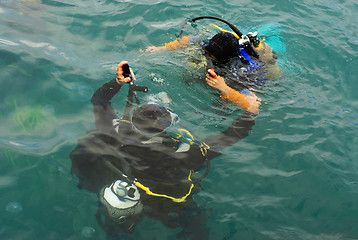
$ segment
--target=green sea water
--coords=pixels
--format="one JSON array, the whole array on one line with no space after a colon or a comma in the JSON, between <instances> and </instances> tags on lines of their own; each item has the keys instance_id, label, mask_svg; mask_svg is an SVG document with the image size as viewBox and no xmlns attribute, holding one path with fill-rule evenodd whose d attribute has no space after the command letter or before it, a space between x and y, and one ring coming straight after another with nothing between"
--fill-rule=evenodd
<instances>
[{"instance_id":1,"label":"green sea water","mask_svg":"<svg viewBox=\"0 0 358 240\"><path fill-rule=\"evenodd\" d=\"M358 44L357 18L358 2L345 0L333 1L271 1L231 0L211 1L85 0L40 0L36 1L0 0L0 240L77 239L106 239L105 233L96 222L97 195L77 189L78 179L70 174L71 162L68 154L75 148L78 139L95 126L90 98L96 89L115 76L116 66L121 60L128 60L134 71L139 85L147 85L150 90L148 94L139 94L141 102L169 94L172 100L169 105L180 117L182 122L201 137L222 131L237 117L236 107L229 105L218 99L213 90L195 82L205 73L187 64L188 53L184 51L147 53L139 51L151 45L157 45L174 40L184 22L197 16L208 15L224 18L235 25L244 33L257 30L276 50L284 77L268 83L259 94L262 101L260 113L249 136L224 151L222 155L211 162L210 174L202 181L203 190L195 195L196 202L211 213L209 219L210 239L244 240L297 239L349 240L358 238L358 95L357 66ZM169 229L153 219L145 218L133 233L133 239L175 239L179 229ZM209 20L202 20L195 26L185 25L185 32L189 34L200 32L210 35ZM126 100L124 91L113 99L113 105L120 113Z\"/></svg>"}]
</instances>

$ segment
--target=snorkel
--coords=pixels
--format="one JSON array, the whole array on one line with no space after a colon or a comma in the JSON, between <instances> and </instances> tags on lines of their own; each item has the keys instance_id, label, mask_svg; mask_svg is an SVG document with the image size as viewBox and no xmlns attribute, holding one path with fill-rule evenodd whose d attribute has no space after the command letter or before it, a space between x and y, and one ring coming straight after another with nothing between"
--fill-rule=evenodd
<instances>
[{"instance_id":1,"label":"snorkel","mask_svg":"<svg viewBox=\"0 0 358 240\"><path fill-rule=\"evenodd\" d=\"M259 54L256 50L257 47L259 47L260 43L259 39L257 37L257 32L251 33L251 32L246 35L243 35L241 31L232 24L225 20L217 17L209 16L201 16L189 20L183 24L180 32L177 37L177 39L180 39L186 24L195 22L195 21L203 19L211 19L216 20L222 22L226 24L232 29L235 34L234 34L239 40L240 45L244 46L245 50L252 54L254 57L259 58Z\"/></svg>"}]
</instances>

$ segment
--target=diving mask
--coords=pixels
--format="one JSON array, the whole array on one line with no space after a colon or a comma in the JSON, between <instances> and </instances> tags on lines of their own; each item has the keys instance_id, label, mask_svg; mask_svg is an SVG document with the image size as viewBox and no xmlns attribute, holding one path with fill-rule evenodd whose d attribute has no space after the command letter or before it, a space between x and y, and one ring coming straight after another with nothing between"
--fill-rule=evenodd
<instances>
[{"instance_id":1,"label":"diving mask","mask_svg":"<svg viewBox=\"0 0 358 240\"><path fill-rule=\"evenodd\" d=\"M152 137L161 133L165 132L170 126L174 125L179 122L179 118L177 114L166 108L154 102L149 102L149 103L142 105L133 111L132 120L132 125L134 130L140 133L145 136Z\"/></svg>"}]
</instances>

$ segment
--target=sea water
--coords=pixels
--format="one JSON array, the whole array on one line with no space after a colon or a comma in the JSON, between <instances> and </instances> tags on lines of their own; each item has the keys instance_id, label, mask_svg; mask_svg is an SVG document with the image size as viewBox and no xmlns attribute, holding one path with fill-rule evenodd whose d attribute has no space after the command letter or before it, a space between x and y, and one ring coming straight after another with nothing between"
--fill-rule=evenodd
<instances>
[{"instance_id":1,"label":"sea water","mask_svg":"<svg viewBox=\"0 0 358 240\"><path fill-rule=\"evenodd\" d=\"M78 179L70 173L71 163L68 155L75 147L78 139L95 126L90 99L96 89L114 77L117 64L126 59L134 70L139 85L149 86L150 91L147 95L138 93L140 100L161 99L180 116L181 122L201 137L223 131L242 112L218 99L215 91L197 82L206 73L187 64L188 53L184 51L151 53L140 51L151 45L157 46L175 39L185 21L198 16L209 15L223 18L236 26L245 34L251 31L258 31L277 53L280 66L284 73L283 78L268 82L259 92L262 103L256 123L249 136L223 151L223 155L213 160L209 174L202 182L203 190L194 197L199 206L209 212L210 239L283 239L358 239L358 139L357 54L358 46L357 17L358 5L356 1L286 1L237 1L211 1L85 0L0 0L0 223L0 239L105 239L105 234L96 221L97 195L77 189ZM169 229L153 219L145 218L133 233L133 239L175 239L179 229ZM187 34L198 33L209 36L214 30L208 26L214 21L201 19L195 26L186 25L183 31ZM113 99L113 105L118 112L122 112L126 97L124 91Z\"/></svg>"}]
</instances>

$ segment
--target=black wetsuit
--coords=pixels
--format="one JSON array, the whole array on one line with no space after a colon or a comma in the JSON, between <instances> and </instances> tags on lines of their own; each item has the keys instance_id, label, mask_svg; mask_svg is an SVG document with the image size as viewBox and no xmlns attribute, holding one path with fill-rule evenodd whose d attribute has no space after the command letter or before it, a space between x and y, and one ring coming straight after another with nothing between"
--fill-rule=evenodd
<instances>
[{"instance_id":1,"label":"black wetsuit","mask_svg":"<svg viewBox=\"0 0 358 240\"><path fill-rule=\"evenodd\" d=\"M177 203L167 198L151 196L141 190L141 201L145 207L144 212L150 217L161 220L164 224L170 227L183 227L183 232L191 232L190 239L205 239L207 234L205 230L206 216L195 204L190 196L199 190L199 183L192 182L188 178L191 170L197 171L206 166L206 161L220 155L218 150L232 145L246 136L254 124L253 114L246 112L226 130L217 136L210 136L203 140L209 148L204 148L198 144L193 144L183 150L180 146L184 144L179 140L163 133L153 138L149 138L135 131L128 119L119 119L109 101L119 92L121 86L113 79L97 90L92 98L95 116L96 130L91 132L85 137L79 140L77 148L71 153L72 165L72 173L76 174L80 180L79 187L98 194L102 188L123 177L118 173L121 172L133 179L135 178L143 185L150 188L152 192L179 198L188 193L191 185L195 184L193 191L185 202ZM111 162L112 168L105 163Z\"/></svg>"}]
</instances>

